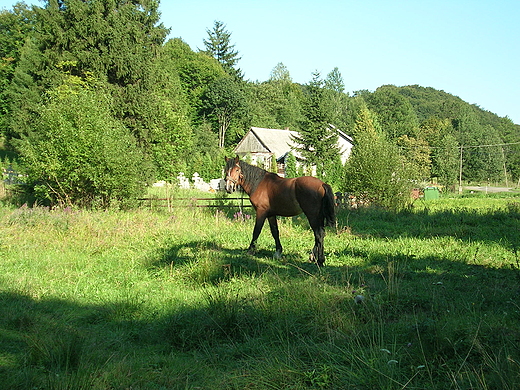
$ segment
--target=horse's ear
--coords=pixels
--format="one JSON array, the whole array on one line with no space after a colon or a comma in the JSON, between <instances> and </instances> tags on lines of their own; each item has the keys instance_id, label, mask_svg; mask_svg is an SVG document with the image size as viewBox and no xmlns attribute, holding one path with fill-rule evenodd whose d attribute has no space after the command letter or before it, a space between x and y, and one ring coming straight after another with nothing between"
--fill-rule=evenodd
<instances>
[{"instance_id":1,"label":"horse's ear","mask_svg":"<svg viewBox=\"0 0 520 390\"><path fill-rule=\"evenodd\" d=\"M236 155L235 159L234 159L236 164L240 163L239 162L239 157L240 156Z\"/></svg>"},{"instance_id":2,"label":"horse's ear","mask_svg":"<svg viewBox=\"0 0 520 390\"><path fill-rule=\"evenodd\" d=\"M224 157L226 162L227 163L229 159L228 158L227 156Z\"/></svg>"}]
</instances>

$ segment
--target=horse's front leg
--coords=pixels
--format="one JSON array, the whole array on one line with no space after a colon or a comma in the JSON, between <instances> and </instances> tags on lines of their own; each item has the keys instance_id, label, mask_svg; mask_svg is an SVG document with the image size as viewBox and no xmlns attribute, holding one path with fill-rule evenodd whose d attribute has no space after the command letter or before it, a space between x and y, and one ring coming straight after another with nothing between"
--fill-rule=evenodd
<instances>
[{"instance_id":1,"label":"horse's front leg","mask_svg":"<svg viewBox=\"0 0 520 390\"><path fill-rule=\"evenodd\" d=\"M276 258L281 258L283 249L280 241L279 234L279 230L276 216L272 216L268 218L268 219L270 227L271 233L275 241L276 249L274 256Z\"/></svg>"},{"instance_id":2,"label":"horse's front leg","mask_svg":"<svg viewBox=\"0 0 520 390\"><path fill-rule=\"evenodd\" d=\"M266 217L264 214L260 213L257 212L255 224L253 232L252 240L248 249L248 253L251 254L255 253L256 247L256 242L259 236L264 224Z\"/></svg>"}]
</instances>

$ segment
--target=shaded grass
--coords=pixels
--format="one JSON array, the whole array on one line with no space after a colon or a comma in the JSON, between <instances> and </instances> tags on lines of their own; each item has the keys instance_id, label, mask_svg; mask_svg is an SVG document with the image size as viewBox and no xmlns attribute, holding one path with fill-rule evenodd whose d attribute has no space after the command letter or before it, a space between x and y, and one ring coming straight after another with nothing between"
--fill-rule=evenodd
<instances>
[{"instance_id":1,"label":"shaded grass","mask_svg":"<svg viewBox=\"0 0 520 390\"><path fill-rule=\"evenodd\" d=\"M245 253L254 222L236 221L222 214L198 209L174 210L173 214L146 211L118 212L0 208L0 377L5 388L152 389L192 388L259 389L273 388L312 389L459 389L516 388L520 386L520 270L518 252L519 215L515 198L496 201L459 199L420 204L410 211L394 214L372 209L341 212L338 232L329 231L324 243L328 259L323 269L306 262L313 241L304 219L285 219L279 224L286 255L280 260L273 259L274 246L266 228L259 239L260 250L254 257ZM355 295L364 295L362 303L355 303Z\"/></svg>"}]
</instances>

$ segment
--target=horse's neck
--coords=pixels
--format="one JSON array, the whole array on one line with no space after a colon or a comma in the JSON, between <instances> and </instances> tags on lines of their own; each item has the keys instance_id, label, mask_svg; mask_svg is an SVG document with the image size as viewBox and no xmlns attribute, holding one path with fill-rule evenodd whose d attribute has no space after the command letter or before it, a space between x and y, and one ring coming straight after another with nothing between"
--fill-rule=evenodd
<instances>
[{"instance_id":1,"label":"horse's neck","mask_svg":"<svg viewBox=\"0 0 520 390\"><path fill-rule=\"evenodd\" d=\"M244 167L242 167L243 175L244 175L242 187L246 193L250 196L255 192L259 184L264 178L267 171L266 171L258 167L256 167L248 164Z\"/></svg>"}]
</instances>

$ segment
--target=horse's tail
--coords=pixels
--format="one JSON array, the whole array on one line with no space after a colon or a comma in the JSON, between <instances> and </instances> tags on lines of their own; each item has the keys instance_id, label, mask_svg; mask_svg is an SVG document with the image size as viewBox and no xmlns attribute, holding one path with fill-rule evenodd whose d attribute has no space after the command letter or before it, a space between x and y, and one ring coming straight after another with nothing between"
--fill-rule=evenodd
<instances>
[{"instance_id":1,"label":"horse's tail","mask_svg":"<svg viewBox=\"0 0 520 390\"><path fill-rule=\"evenodd\" d=\"M325 183L324 182L323 187L326 193L322 199L322 214L325 220L325 226L335 227L336 225L335 211L334 196L331 186Z\"/></svg>"}]
</instances>

